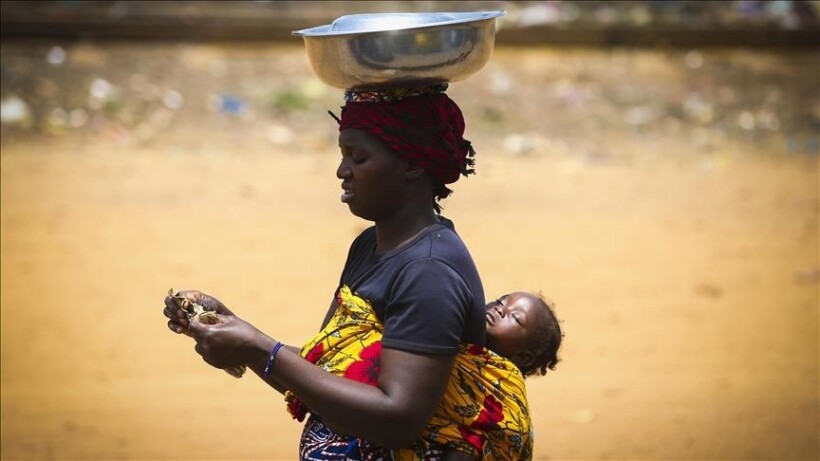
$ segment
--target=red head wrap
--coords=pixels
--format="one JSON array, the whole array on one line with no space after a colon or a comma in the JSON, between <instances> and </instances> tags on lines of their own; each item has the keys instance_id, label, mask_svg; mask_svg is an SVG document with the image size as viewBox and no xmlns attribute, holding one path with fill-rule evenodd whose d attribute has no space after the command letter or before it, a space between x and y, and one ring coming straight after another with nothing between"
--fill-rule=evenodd
<instances>
[{"instance_id":1,"label":"red head wrap","mask_svg":"<svg viewBox=\"0 0 820 461\"><path fill-rule=\"evenodd\" d=\"M347 104L342 109L342 114L339 124L340 131L349 128L361 129L376 137L398 155L426 171L442 185L456 182L461 174L465 175L472 173L473 158L475 154L469 141L463 138L465 126L461 110L441 89L447 86L440 85L425 93L407 95L407 91L402 91L401 97L396 98L396 93L347 93Z\"/></svg>"}]
</instances>

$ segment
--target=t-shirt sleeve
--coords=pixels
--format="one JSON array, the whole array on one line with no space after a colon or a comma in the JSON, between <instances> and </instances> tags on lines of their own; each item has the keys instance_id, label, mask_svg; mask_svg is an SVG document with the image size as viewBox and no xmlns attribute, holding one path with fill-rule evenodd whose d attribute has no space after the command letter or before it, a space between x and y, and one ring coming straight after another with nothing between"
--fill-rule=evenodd
<instances>
[{"instance_id":1,"label":"t-shirt sleeve","mask_svg":"<svg viewBox=\"0 0 820 461\"><path fill-rule=\"evenodd\" d=\"M466 283L458 273L445 263L432 258L427 258L411 262L401 270L393 284L389 300L384 311L384 330L383 346L407 351L443 355L456 354L466 325L468 309L472 304L472 294Z\"/></svg>"}]
</instances>

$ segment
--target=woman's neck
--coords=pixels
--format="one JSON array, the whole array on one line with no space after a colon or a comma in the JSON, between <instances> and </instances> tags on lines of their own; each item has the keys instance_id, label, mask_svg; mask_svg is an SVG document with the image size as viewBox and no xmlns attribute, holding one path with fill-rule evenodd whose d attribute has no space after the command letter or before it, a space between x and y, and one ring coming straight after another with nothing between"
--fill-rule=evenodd
<instances>
[{"instance_id":1,"label":"woman's neck","mask_svg":"<svg viewBox=\"0 0 820 461\"><path fill-rule=\"evenodd\" d=\"M408 243L420 234L423 230L432 225L440 222L432 208L427 211L422 213L415 212L411 214L403 215L400 214L392 216L388 219L379 221L375 223L376 231L376 253L381 254L399 248Z\"/></svg>"}]
</instances>

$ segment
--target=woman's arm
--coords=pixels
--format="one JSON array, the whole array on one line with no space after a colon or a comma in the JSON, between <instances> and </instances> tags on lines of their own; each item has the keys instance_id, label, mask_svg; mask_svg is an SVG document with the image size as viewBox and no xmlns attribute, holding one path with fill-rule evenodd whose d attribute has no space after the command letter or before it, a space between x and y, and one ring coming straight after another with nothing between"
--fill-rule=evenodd
<instances>
[{"instance_id":1,"label":"woman's arm","mask_svg":"<svg viewBox=\"0 0 820 461\"><path fill-rule=\"evenodd\" d=\"M312 410L328 421L330 425L388 448L405 447L415 440L432 416L443 396L453 362L453 356L433 356L416 354L393 349L382 349L379 383L375 387L327 373L295 355L289 353L277 358L273 374L296 394Z\"/></svg>"},{"instance_id":2,"label":"woman's arm","mask_svg":"<svg viewBox=\"0 0 820 461\"><path fill-rule=\"evenodd\" d=\"M245 363L273 386L279 385L290 390L316 414L320 415L330 426L388 448L398 448L406 446L416 439L433 414L442 397L448 380L454 357L419 354L386 348L382 350L377 386L373 386L330 374L302 358L294 350L284 348L279 351L269 376L264 378L264 370L276 341L237 317L222 317L223 322L215 325L191 324L190 333L197 341L197 350L209 364L221 368Z\"/></svg>"},{"instance_id":3,"label":"woman's arm","mask_svg":"<svg viewBox=\"0 0 820 461\"><path fill-rule=\"evenodd\" d=\"M188 317L175 301L174 295L170 294L164 298L165 307L162 313L169 319L167 324L170 330L178 334L185 334L191 336ZM235 316L235 314L222 303L218 299L196 290L184 290L177 293L177 294L204 307L206 310L215 312L223 316ZM280 393L284 394L288 389L271 376L265 377L263 374L264 369L260 370L253 369L264 381ZM285 345L285 348L289 349L298 355L299 353L299 348Z\"/></svg>"},{"instance_id":4,"label":"woman's arm","mask_svg":"<svg viewBox=\"0 0 820 461\"><path fill-rule=\"evenodd\" d=\"M272 375L266 376L264 374L264 370L265 366L259 367L252 365L248 367L261 379L271 387L280 393L284 395L288 389ZM294 354L298 356L301 349L294 346L287 345L283 345L282 350L286 349L290 351Z\"/></svg>"},{"instance_id":5,"label":"woman's arm","mask_svg":"<svg viewBox=\"0 0 820 461\"><path fill-rule=\"evenodd\" d=\"M445 451L442 461L479 461L480 458L464 452L454 449L450 448Z\"/></svg>"}]
</instances>

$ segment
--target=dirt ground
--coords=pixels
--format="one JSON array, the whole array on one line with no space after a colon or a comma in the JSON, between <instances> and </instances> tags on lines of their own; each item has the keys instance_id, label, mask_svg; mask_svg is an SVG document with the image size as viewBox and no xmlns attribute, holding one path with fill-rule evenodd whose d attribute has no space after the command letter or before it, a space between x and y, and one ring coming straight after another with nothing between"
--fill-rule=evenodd
<instances>
[{"instance_id":1,"label":"dirt ground","mask_svg":"<svg viewBox=\"0 0 820 461\"><path fill-rule=\"evenodd\" d=\"M478 149L478 175L457 183L444 209L472 251L489 297L513 290L539 290L554 301L566 335L557 371L527 382L536 435L535 459L817 459L820 454L818 307L818 159L816 148L818 105L815 53L787 55L778 52L498 49L483 73L450 89L468 117L468 134ZM17 95L28 103L29 116L3 128L0 186L2 341L0 456L3 460L78 459L196 460L295 459L300 425L287 416L281 397L250 376L237 380L202 363L190 340L168 332L160 310L168 288L197 288L219 297L238 314L285 342L298 344L315 332L334 290L350 240L368 224L351 216L339 200L333 122L323 111L340 105L340 94L313 81L301 47L265 48L183 45L62 45L68 59L44 62L53 44L3 44L3 98Z\"/></svg>"}]
</instances>

